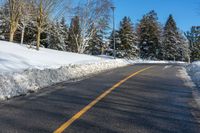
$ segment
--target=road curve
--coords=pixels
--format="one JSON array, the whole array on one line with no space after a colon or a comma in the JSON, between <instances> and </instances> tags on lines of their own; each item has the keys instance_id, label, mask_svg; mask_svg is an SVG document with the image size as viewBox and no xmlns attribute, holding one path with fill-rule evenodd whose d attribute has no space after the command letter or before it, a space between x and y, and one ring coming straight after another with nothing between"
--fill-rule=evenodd
<instances>
[{"instance_id":1,"label":"road curve","mask_svg":"<svg viewBox=\"0 0 200 133\"><path fill-rule=\"evenodd\" d=\"M180 66L176 65L153 65L153 67L129 78L117 86L107 95L97 102L82 115L70 124L70 126L63 131L67 133L200 133L200 126L193 114L193 112L198 111L190 104L193 103L192 90L184 85L183 81L178 77L176 75ZM129 76L152 65L134 65L105 72L81 81L79 81L72 83L60 83L46 88L39 92L22 97L15 98L5 102L0 103L0 132L5 133L47 133L56 131L60 126L69 120L81 110L110 88Z\"/></svg>"}]
</instances>

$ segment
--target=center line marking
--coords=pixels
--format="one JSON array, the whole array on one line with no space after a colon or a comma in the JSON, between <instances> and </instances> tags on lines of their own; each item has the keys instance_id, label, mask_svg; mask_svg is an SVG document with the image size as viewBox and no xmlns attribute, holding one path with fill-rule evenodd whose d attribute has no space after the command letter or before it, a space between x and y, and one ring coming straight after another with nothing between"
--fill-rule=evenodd
<instances>
[{"instance_id":1,"label":"center line marking","mask_svg":"<svg viewBox=\"0 0 200 133\"><path fill-rule=\"evenodd\" d=\"M56 133L61 133L66 129L74 122L78 119L94 106L100 101L114 90L125 82L129 79L139 74L144 71L148 70L149 69L153 67L151 66L152 67L148 67L140 70L128 76L114 85L106 91L99 96L94 100L82 109L67 121L64 123L58 128L53 132Z\"/></svg>"}]
</instances>

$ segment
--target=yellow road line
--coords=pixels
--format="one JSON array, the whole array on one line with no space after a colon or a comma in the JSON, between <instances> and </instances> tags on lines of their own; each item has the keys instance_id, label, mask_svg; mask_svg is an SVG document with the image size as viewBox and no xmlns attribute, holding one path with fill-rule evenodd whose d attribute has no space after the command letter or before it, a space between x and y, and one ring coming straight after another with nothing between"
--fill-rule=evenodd
<instances>
[{"instance_id":1,"label":"yellow road line","mask_svg":"<svg viewBox=\"0 0 200 133\"><path fill-rule=\"evenodd\" d=\"M59 128L54 131L54 133L61 133L66 129L75 121L78 119L90 109L105 97L115 89L125 82L129 79L139 74L140 73L149 69L153 67L147 67L149 68L145 68L134 73L129 76L128 76L124 79L120 81L113 86L109 89L99 96L93 101L82 109L71 118L66 122L59 127Z\"/></svg>"}]
</instances>

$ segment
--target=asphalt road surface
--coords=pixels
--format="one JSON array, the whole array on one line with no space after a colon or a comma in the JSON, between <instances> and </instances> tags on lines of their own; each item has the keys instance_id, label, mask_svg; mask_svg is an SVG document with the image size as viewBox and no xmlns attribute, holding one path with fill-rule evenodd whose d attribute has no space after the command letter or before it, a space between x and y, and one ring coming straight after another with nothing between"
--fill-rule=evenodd
<instances>
[{"instance_id":1,"label":"asphalt road surface","mask_svg":"<svg viewBox=\"0 0 200 133\"><path fill-rule=\"evenodd\" d=\"M198 110L192 106L193 101L192 90L184 85L183 81L178 77L176 75L180 66L176 65L155 65L151 68L144 70L146 68L153 65L134 65L126 67L108 71L77 82L57 84L46 88L36 93L20 97L4 102L0 103L0 133L49 133L57 131L61 127L65 133L200 133L200 125L195 117L194 112ZM86 110L82 110L85 106ZM107 91L111 88L110 92ZM90 103L89 107L86 106Z\"/></svg>"}]
</instances>

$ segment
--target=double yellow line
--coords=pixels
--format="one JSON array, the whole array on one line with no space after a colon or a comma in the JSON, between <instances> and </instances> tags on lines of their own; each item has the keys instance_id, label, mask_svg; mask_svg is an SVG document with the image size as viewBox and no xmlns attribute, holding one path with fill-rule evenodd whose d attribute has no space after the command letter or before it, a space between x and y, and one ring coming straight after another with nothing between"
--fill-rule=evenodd
<instances>
[{"instance_id":1,"label":"double yellow line","mask_svg":"<svg viewBox=\"0 0 200 133\"><path fill-rule=\"evenodd\" d=\"M128 76L122 80L117 83L102 94L99 96L94 100L82 109L67 121L63 124L57 129L53 132L56 133L61 133L66 129L75 121L78 119L89 110L94 106L105 97L118 87L129 79L139 74L140 73L149 69L153 67L151 66L152 67L148 67L138 71Z\"/></svg>"}]
</instances>

